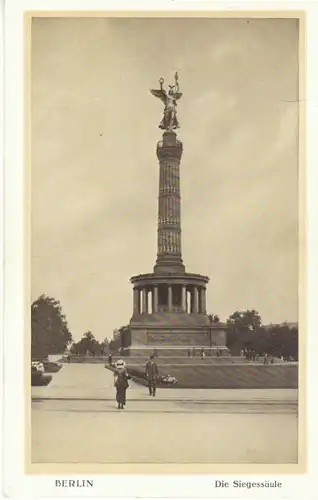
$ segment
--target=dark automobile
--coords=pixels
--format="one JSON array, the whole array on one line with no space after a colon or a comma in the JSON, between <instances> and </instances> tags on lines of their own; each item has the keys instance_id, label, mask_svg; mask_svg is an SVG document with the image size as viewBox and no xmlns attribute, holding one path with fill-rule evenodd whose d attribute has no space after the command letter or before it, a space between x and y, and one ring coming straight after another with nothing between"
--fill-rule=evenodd
<instances>
[{"instance_id":1,"label":"dark automobile","mask_svg":"<svg viewBox=\"0 0 318 500\"><path fill-rule=\"evenodd\" d=\"M44 367L42 363L36 362L32 362L31 367L31 386L46 386L50 383L52 379L52 375L49 375L44 373Z\"/></svg>"}]
</instances>

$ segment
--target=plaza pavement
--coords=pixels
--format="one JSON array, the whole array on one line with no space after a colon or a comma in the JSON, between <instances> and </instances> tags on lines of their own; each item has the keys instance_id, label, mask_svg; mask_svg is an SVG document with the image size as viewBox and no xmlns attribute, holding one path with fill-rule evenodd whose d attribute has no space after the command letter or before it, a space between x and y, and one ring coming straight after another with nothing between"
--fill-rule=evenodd
<instances>
[{"instance_id":1,"label":"plaza pavement","mask_svg":"<svg viewBox=\"0 0 318 500\"><path fill-rule=\"evenodd\" d=\"M52 382L46 387L32 387L32 463L226 463L297 463L297 390L219 390L159 389L157 398L148 397L147 388L131 382L127 395L127 407L119 412L116 408L113 374L102 365L72 364L64 365L60 372L53 374Z\"/></svg>"}]
</instances>

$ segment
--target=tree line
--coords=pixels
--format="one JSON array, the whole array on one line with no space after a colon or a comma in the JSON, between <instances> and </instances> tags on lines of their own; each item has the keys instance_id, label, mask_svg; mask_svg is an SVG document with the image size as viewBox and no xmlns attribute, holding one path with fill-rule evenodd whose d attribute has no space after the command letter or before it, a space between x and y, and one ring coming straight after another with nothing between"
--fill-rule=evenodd
<instances>
[{"instance_id":1,"label":"tree line","mask_svg":"<svg viewBox=\"0 0 318 500\"><path fill-rule=\"evenodd\" d=\"M298 326L290 326L288 323L264 325L258 312L254 310L249 310L245 311L236 311L229 317L226 323L227 327L227 346L233 355L237 355L242 349L247 350L253 350L261 355L266 353L278 357L292 357L298 360Z\"/></svg>"},{"instance_id":2,"label":"tree line","mask_svg":"<svg viewBox=\"0 0 318 500\"><path fill-rule=\"evenodd\" d=\"M114 331L113 338L110 342L107 338L99 342L91 331L86 331L78 342L74 342L67 321L59 301L46 295L41 295L31 306L31 351L33 359L42 359L51 354L62 354L67 348L75 355L91 354L93 356L102 356L110 352L114 353L119 352L122 348L129 347L131 343L131 334L128 324ZM238 355L242 349L255 351L261 355L265 353L280 357L290 356L298 359L298 327L286 324L274 325L263 325L260 314L255 310L248 310L244 311L236 311L230 315L225 324L221 322L219 316L210 314L209 318L211 327L218 325L227 327L227 346L230 350L232 355Z\"/></svg>"}]
</instances>

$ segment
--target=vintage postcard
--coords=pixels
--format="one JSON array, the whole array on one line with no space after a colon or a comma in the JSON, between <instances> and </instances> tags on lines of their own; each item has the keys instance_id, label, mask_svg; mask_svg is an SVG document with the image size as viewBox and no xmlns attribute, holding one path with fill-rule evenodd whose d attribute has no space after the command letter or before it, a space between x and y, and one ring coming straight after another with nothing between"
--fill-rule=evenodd
<instances>
[{"instance_id":1,"label":"vintage postcard","mask_svg":"<svg viewBox=\"0 0 318 500\"><path fill-rule=\"evenodd\" d=\"M23 11L24 69L24 153L22 190L23 200L24 297L19 306L23 309L24 369L24 471L35 483L50 475L50 495L95 495L97 478L117 474L180 474L187 478L197 473L210 482L209 495L226 497L241 493L283 495L283 477L307 473L306 324L306 200L305 115L306 91L305 52L306 15L301 11L119 11L115 12Z\"/></svg>"}]
</instances>

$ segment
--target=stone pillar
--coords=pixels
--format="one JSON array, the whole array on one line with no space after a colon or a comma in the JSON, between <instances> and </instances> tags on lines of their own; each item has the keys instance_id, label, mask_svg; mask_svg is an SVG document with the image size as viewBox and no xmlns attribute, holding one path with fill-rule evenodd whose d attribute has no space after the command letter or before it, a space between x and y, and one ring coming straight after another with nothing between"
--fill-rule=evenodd
<instances>
[{"instance_id":1,"label":"stone pillar","mask_svg":"<svg viewBox=\"0 0 318 500\"><path fill-rule=\"evenodd\" d=\"M156 285L153 289L153 313L157 313L158 311L158 288Z\"/></svg>"},{"instance_id":2,"label":"stone pillar","mask_svg":"<svg viewBox=\"0 0 318 500\"><path fill-rule=\"evenodd\" d=\"M198 313L198 304L199 306L198 297L198 289L199 288L195 287L193 289L193 313Z\"/></svg>"},{"instance_id":3,"label":"stone pillar","mask_svg":"<svg viewBox=\"0 0 318 500\"><path fill-rule=\"evenodd\" d=\"M168 285L168 312L172 312L173 307L172 296L172 286L170 285Z\"/></svg>"},{"instance_id":4,"label":"stone pillar","mask_svg":"<svg viewBox=\"0 0 318 500\"><path fill-rule=\"evenodd\" d=\"M186 286L182 285L181 288L181 302L182 312L187 312L186 295Z\"/></svg>"},{"instance_id":5,"label":"stone pillar","mask_svg":"<svg viewBox=\"0 0 318 500\"><path fill-rule=\"evenodd\" d=\"M206 290L205 288L201 288L200 293L200 311L202 314L206 314Z\"/></svg>"},{"instance_id":6,"label":"stone pillar","mask_svg":"<svg viewBox=\"0 0 318 500\"><path fill-rule=\"evenodd\" d=\"M134 314L140 314L140 290L138 288L134 288Z\"/></svg>"},{"instance_id":7,"label":"stone pillar","mask_svg":"<svg viewBox=\"0 0 318 500\"><path fill-rule=\"evenodd\" d=\"M174 272L184 272L185 268L182 260L181 251L181 211L180 207L181 203L180 190L180 163L182 155L183 145L177 138L176 133L171 130L166 130L163 134L162 140L157 143L157 155L159 162L159 188L158 211L158 237L157 260L153 270L156 273L166 272L168 270Z\"/></svg>"},{"instance_id":8,"label":"stone pillar","mask_svg":"<svg viewBox=\"0 0 318 500\"><path fill-rule=\"evenodd\" d=\"M144 314L148 313L148 301L147 288L143 288L142 293L143 298L142 313Z\"/></svg>"}]
</instances>

